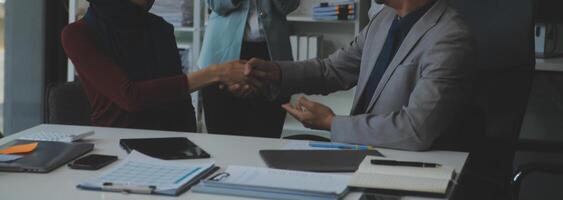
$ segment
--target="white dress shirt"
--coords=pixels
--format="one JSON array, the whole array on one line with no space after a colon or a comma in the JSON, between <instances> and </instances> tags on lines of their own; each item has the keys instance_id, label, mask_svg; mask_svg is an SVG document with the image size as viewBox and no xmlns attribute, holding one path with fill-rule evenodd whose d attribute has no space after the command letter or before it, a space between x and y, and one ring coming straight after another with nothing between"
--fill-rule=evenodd
<instances>
[{"instance_id":1,"label":"white dress shirt","mask_svg":"<svg viewBox=\"0 0 563 200\"><path fill-rule=\"evenodd\" d=\"M257 0L249 0L250 2L250 8L248 17L246 25L245 36L245 41L254 42L260 42L265 41L265 39L264 34L263 34L261 29L262 25L259 19L259 15L257 5Z\"/></svg>"}]
</instances>

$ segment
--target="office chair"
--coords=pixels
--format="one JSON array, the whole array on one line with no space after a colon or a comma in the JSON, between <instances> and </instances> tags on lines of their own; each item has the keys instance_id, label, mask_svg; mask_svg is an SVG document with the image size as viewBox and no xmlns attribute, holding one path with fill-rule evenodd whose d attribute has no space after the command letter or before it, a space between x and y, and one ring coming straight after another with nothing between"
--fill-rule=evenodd
<instances>
[{"instance_id":1,"label":"office chair","mask_svg":"<svg viewBox=\"0 0 563 200\"><path fill-rule=\"evenodd\" d=\"M516 169L512 178L512 197L516 200L520 198L529 197L520 193L522 189L529 189L526 193L531 198L536 199L540 198L563 199L563 194L557 186L546 190L541 186L550 186L554 183L548 183L548 180L554 180L560 185L563 181L558 181L563 179L563 164L561 159L563 154L563 142L554 138L536 138L530 139L520 139L517 149L518 153L530 155L528 159L517 159L517 161L525 161L524 165L515 163ZM533 114L539 113L550 117L552 111L561 112L561 98L552 94L562 93L563 89L560 84L562 80L562 74L550 72L536 73L530 106L528 111ZM563 14L561 11L560 1L554 0L535 0L535 19L536 23L547 24L559 24L563 23ZM530 127L538 126L537 122L530 120ZM543 98L545 91L550 95ZM554 133L559 133L558 128L555 128ZM528 177L536 175L538 179ZM544 121L543 117L535 120ZM546 125L551 125L548 121ZM546 183L541 185L537 183ZM527 181L526 185L522 184ZM545 175L549 175L550 179ZM544 197L537 197L540 195Z\"/></svg>"},{"instance_id":2,"label":"office chair","mask_svg":"<svg viewBox=\"0 0 563 200\"><path fill-rule=\"evenodd\" d=\"M531 174L538 173L545 173L563 176L563 164L559 164L547 162L532 162L534 163L529 163L522 165L520 165L514 174L512 181L512 199L517 200L519 199L522 184L527 177Z\"/></svg>"},{"instance_id":3,"label":"office chair","mask_svg":"<svg viewBox=\"0 0 563 200\"><path fill-rule=\"evenodd\" d=\"M79 81L63 83L55 84L48 86L46 90L45 111L45 122L53 124L76 125L90 125L91 123L90 119L91 107L87 98Z\"/></svg>"},{"instance_id":4,"label":"office chair","mask_svg":"<svg viewBox=\"0 0 563 200\"><path fill-rule=\"evenodd\" d=\"M473 34L476 60L473 62L476 72L472 105L479 116L472 121L484 128L479 140L467 145L465 151L469 151L470 155L461 179L461 195L468 199L509 199L509 189L516 144L518 139L530 92L535 64L534 47L534 20L533 22L534 8L532 0L450 0L451 5L464 17ZM479 134L477 133L464 133L468 134Z\"/></svg>"}]
</instances>

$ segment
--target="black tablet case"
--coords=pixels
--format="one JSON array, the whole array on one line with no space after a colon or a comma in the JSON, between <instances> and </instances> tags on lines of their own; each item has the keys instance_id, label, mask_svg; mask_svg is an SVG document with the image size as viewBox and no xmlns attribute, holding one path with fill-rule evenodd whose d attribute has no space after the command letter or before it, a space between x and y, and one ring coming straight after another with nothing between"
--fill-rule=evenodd
<instances>
[{"instance_id":1,"label":"black tablet case","mask_svg":"<svg viewBox=\"0 0 563 200\"><path fill-rule=\"evenodd\" d=\"M317 172L355 172L366 155L378 156L383 157L381 153L375 150L261 150L260 155L262 158L270 168Z\"/></svg>"},{"instance_id":2,"label":"black tablet case","mask_svg":"<svg viewBox=\"0 0 563 200\"><path fill-rule=\"evenodd\" d=\"M135 150L149 156L166 160L187 159L209 158L210 156L208 153L185 137L170 137L166 138L151 138L129 139L120 139L120 146L124 149L129 153L133 150Z\"/></svg>"}]
</instances>

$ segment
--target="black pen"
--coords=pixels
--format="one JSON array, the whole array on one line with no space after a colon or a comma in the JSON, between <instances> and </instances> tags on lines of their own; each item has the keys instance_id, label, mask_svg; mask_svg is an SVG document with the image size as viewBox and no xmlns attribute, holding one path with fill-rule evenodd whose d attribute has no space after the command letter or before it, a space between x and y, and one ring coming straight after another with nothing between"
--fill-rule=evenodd
<instances>
[{"instance_id":1,"label":"black pen","mask_svg":"<svg viewBox=\"0 0 563 200\"><path fill-rule=\"evenodd\" d=\"M370 164L377 165L397 166L420 167L427 168L432 168L441 167L441 165L439 164L434 163L414 162L406 161L386 160L382 160L372 159Z\"/></svg>"}]
</instances>

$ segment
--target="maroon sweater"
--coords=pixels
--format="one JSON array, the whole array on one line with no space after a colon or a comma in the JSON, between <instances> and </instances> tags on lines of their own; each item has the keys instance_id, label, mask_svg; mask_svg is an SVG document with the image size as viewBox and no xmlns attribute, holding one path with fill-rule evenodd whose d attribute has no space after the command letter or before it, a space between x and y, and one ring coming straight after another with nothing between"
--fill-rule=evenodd
<instances>
[{"instance_id":1,"label":"maroon sweater","mask_svg":"<svg viewBox=\"0 0 563 200\"><path fill-rule=\"evenodd\" d=\"M98 126L150 129L180 131L195 131L195 117L189 96L187 77L184 74L139 82L129 80L124 72L110 57L97 48L94 34L82 19L65 27L62 33L62 44L68 56L74 65L93 109L91 117L93 125Z\"/></svg>"}]
</instances>

